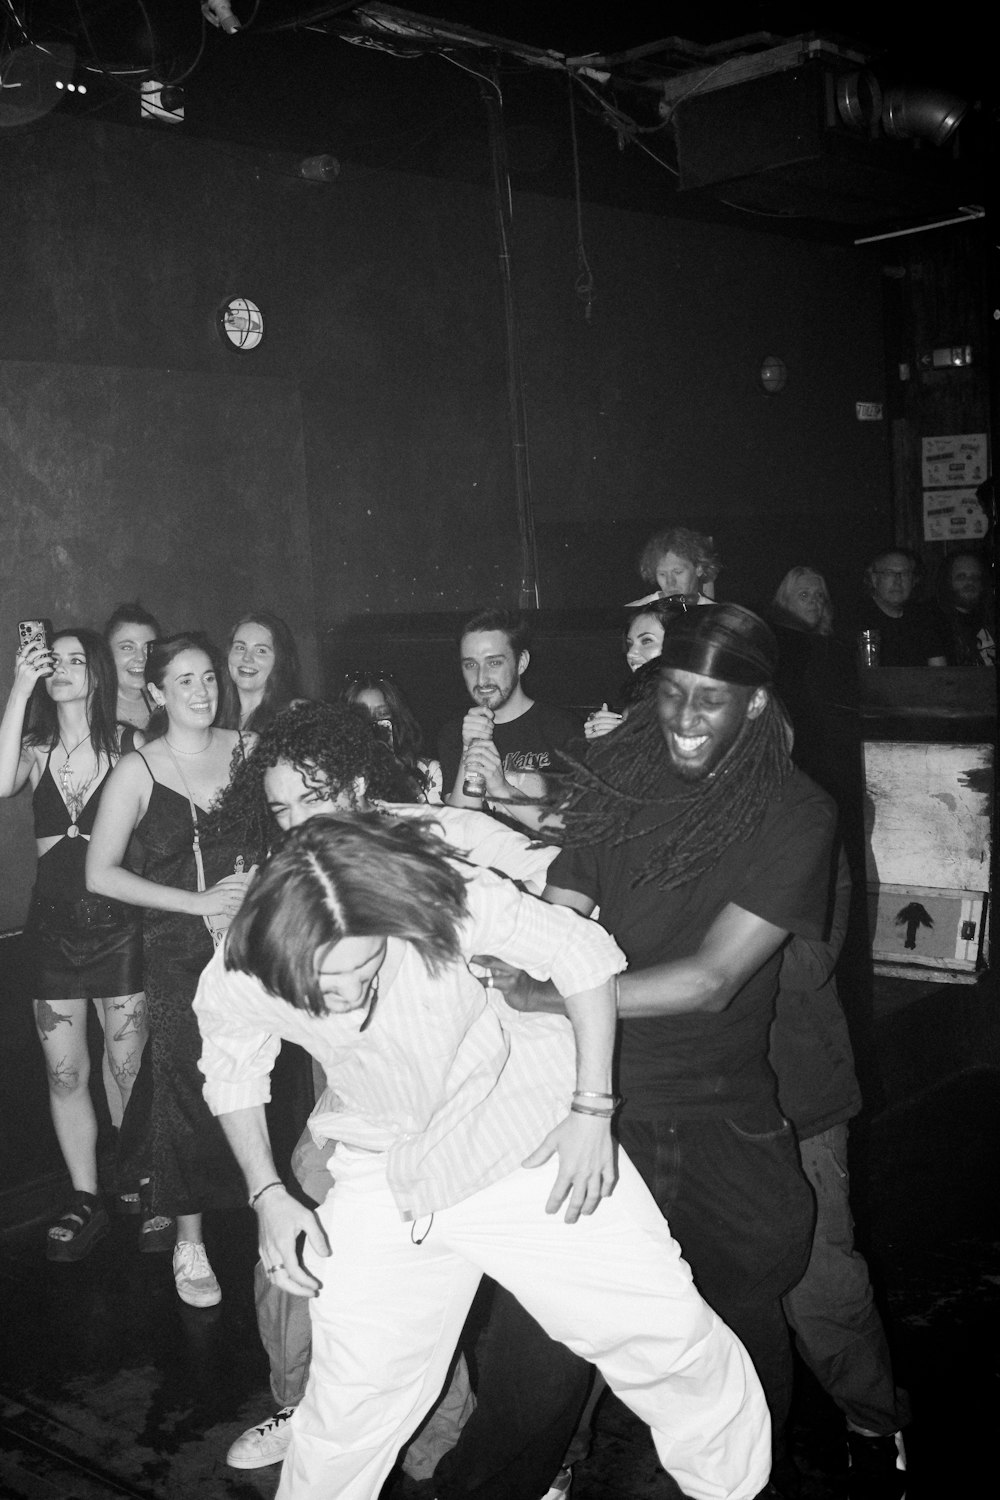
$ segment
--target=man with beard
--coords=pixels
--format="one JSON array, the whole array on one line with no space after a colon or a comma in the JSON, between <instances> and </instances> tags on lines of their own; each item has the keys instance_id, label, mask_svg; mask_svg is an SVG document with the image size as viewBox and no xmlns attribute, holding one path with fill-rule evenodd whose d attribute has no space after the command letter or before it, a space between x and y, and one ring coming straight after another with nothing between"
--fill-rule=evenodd
<instances>
[{"instance_id":1,"label":"man with beard","mask_svg":"<svg viewBox=\"0 0 1000 1500\"><path fill-rule=\"evenodd\" d=\"M996 662L995 626L988 615L988 572L983 555L975 550L962 550L949 555L944 561L938 601L932 615L946 643L946 658L949 666L994 667Z\"/></svg>"},{"instance_id":2,"label":"man with beard","mask_svg":"<svg viewBox=\"0 0 1000 1500\"><path fill-rule=\"evenodd\" d=\"M546 796L547 774L556 769L556 752L582 730L570 714L528 698L521 681L530 661L528 629L522 617L504 610L483 610L465 622L460 639L460 659L464 680L473 704L462 720L452 719L441 731L439 750L446 801L453 806L481 808L484 802L537 827L537 808L528 805ZM482 776L482 791L465 790L470 772Z\"/></svg>"},{"instance_id":3,"label":"man with beard","mask_svg":"<svg viewBox=\"0 0 1000 1500\"><path fill-rule=\"evenodd\" d=\"M828 916L836 810L831 800L790 763L785 717L769 689L778 656L773 633L754 613L728 603L689 611L666 628L656 694L636 705L621 730L595 743L573 778L563 813L565 848L550 868L546 897L588 915L595 909L628 957L629 968L619 979L621 1140L670 1223L702 1293L741 1338L755 1362L771 1411L780 1479L782 1432L791 1396L792 1360L781 1300L806 1269L814 1205L800 1167L793 1130L780 1111L767 1051L782 947L789 934L823 939ZM509 1003L523 1010L559 1010L549 985L500 978Z\"/></svg>"}]
</instances>

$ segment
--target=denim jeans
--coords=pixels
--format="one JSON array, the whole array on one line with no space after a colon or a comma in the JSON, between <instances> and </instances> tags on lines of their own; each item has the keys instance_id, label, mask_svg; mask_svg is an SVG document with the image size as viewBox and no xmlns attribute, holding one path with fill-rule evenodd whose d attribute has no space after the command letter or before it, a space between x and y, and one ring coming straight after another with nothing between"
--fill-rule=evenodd
<instances>
[{"instance_id":1,"label":"denim jeans","mask_svg":"<svg viewBox=\"0 0 1000 1500\"><path fill-rule=\"evenodd\" d=\"M665 1116L653 1121L622 1118L619 1138L661 1209L704 1298L739 1337L753 1360L770 1408L776 1456L782 1453L791 1397L793 1366L790 1340L781 1298L799 1280L808 1262L814 1216L813 1198L801 1169L794 1132L775 1106L766 1103L712 1116Z\"/></svg>"}]
</instances>

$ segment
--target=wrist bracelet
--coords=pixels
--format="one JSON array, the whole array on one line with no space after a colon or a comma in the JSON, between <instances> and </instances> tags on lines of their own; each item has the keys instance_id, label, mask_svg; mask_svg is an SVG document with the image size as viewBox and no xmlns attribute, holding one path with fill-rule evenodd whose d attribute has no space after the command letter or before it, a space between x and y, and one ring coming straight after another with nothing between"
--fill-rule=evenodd
<instances>
[{"instance_id":1,"label":"wrist bracelet","mask_svg":"<svg viewBox=\"0 0 1000 1500\"><path fill-rule=\"evenodd\" d=\"M276 1179L271 1181L257 1191L249 1198L248 1203L251 1208L254 1208L257 1202L266 1192L275 1187L283 1187L283 1183L280 1180Z\"/></svg>"},{"instance_id":2,"label":"wrist bracelet","mask_svg":"<svg viewBox=\"0 0 1000 1500\"><path fill-rule=\"evenodd\" d=\"M614 1100L616 1105L622 1102L621 1097L613 1093L588 1091L584 1090L575 1090L573 1094L573 1098L600 1099Z\"/></svg>"},{"instance_id":3,"label":"wrist bracelet","mask_svg":"<svg viewBox=\"0 0 1000 1500\"><path fill-rule=\"evenodd\" d=\"M574 1101L570 1107L570 1111L575 1113L609 1120L613 1118L616 1112L616 1108L604 1109L600 1109L578 1104Z\"/></svg>"}]
</instances>

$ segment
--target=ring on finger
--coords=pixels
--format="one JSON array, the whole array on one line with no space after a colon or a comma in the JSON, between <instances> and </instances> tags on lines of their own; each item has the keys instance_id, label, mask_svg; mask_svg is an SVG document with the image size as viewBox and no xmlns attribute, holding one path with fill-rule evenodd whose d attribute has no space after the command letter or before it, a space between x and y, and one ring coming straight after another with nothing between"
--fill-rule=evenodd
<instances>
[{"instance_id":1,"label":"ring on finger","mask_svg":"<svg viewBox=\"0 0 1000 1500\"><path fill-rule=\"evenodd\" d=\"M266 1268L269 1275L272 1275L276 1273L280 1270L284 1269L283 1263L279 1262Z\"/></svg>"}]
</instances>

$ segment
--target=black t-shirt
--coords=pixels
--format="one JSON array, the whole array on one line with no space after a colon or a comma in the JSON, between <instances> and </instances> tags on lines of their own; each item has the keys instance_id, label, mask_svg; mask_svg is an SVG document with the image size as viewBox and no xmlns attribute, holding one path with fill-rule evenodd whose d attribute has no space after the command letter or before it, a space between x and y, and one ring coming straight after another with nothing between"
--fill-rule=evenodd
<instances>
[{"instance_id":1,"label":"black t-shirt","mask_svg":"<svg viewBox=\"0 0 1000 1500\"><path fill-rule=\"evenodd\" d=\"M878 630L880 640L879 665L883 667L926 667L930 658L946 655L946 646L940 632L923 607L913 604L907 604L901 617L887 616L871 598L863 603L858 618L858 630Z\"/></svg>"},{"instance_id":2,"label":"black t-shirt","mask_svg":"<svg viewBox=\"0 0 1000 1500\"><path fill-rule=\"evenodd\" d=\"M555 752L582 733L582 724L564 710L535 702L524 714L508 722L494 724L493 740L503 765L505 775L512 785L517 786L519 773L533 772L547 775L560 771L561 763ZM446 723L439 737L439 757L442 767L444 794L446 798L453 790L462 756L462 720L457 718Z\"/></svg>"},{"instance_id":3,"label":"black t-shirt","mask_svg":"<svg viewBox=\"0 0 1000 1500\"><path fill-rule=\"evenodd\" d=\"M928 609L928 615L944 641L948 666L995 666L995 643L983 611L979 609L967 612L936 603Z\"/></svg>"},{"instance_id":4,"label":"black t-shirt","mask_svg":"<svg viewBox=\"0 0 1000 1500\"><path fill-rule=\"evenodd\" d=\"M641 831L662 820L662 806L644 810L632 823L636 836L620 844L562 851L549 869L549 885L579 892L598 903L601 921L628 956L630 970L635 971L693 955L716 917L732 903L782 929L815 941L824 938L829 914L836 810L830 798L798 770L793 770L780 794L769 803L761 825L749 839L730 846L708 873L676 890L663 892L652 882L633 888L633 876L663 833ZM619 1084L631 1118L648 1119L667 1113L698 1113L774 1099L775 1079L766 1059L781 955L779 950L754 974L720 1014L701 1013L625 1020L622 1025ZM665 772L665 795L679 783Z\"/></svg>"}]
</instances>

